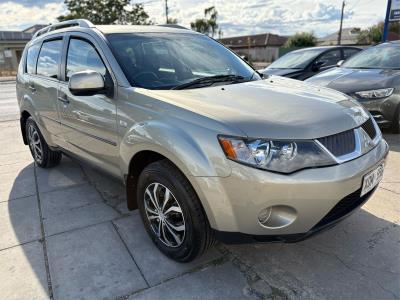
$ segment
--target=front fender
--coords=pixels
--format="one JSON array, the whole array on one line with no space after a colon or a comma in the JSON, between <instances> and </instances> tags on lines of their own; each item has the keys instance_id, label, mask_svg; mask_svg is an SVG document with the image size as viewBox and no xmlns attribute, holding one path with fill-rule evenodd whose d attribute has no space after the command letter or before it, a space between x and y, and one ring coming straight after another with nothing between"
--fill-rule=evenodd
<instances>
[{"instance_id":1,"label":"front fender","mask_svg":"<svg viewBox=\"0 0 400 300\"><path fill-rule=\"evenodd\" d=\"M191 127L190 133L178 127L156 120L151 120L136 124L126 132L121 141L120 148L120 152L123 174L128 174L130 161L135 154L141 151L147 150L156 152L164 156L170 160L187 176L215 176L226 177L230 175L231 169L220 147L215 133L207 129L198 127Z\"/></svg>"}]
</instances>

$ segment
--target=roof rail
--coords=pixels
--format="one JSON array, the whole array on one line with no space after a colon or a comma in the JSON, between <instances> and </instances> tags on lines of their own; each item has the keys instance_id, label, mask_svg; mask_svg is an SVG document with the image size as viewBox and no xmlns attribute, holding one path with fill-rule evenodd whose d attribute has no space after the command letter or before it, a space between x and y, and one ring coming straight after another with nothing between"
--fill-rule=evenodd
<instances>
[{"instance_id":1,"label":"roof rail","mask_svg":"<svg viewBox=\"0 0 400 300\"><path fill-rule=\"evenodd\" d=\"M38 31L33 35L32 39L49 32L64 28L78 26L76 27L90 28L95 26L89 21L85 19L75 19L73 20L64 21L51 25L47 26L44 28Z\"/></svg>"},{"instance_id":2,"label":"roof rail","mask_svg":"<svg viewBox=\"0 0 400 300\"><path fill-rule=\"evenodd\" d=\"M191 30L183 26L176 24L160 24L156 26L167 27L180 29Z\"/></svg>"}]
</instances>

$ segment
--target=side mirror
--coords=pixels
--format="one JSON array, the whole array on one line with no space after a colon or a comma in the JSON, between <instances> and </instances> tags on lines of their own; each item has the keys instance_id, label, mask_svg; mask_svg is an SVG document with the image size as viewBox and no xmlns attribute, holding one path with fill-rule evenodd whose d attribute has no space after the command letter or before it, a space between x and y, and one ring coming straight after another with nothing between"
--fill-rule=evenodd
<instances>
[{"instance_id":1,"label":"side mirror","mask_svg":"<svg viewBox=\"0 0 400 300\"><path fill-rule=\"evenodd\" d=\"M345 60L341 60L337 62L336 66L339 67L343 64Z\"/></svg>"},{"instance_id":2,"label":"side mirror","mask_svg":"<svg viewBox=\"0 0 400 300\"><path fill-rule=\"evenodd\" d=\"M70 92L74 95L85 96L89 96L94 95L102 91L104 91L105 87L104 79L102 75L96 71L92 71L88 70L89 71L85 71L77 72L72 75L69 80L69 88Z\"/></svg>"},{"instance_id":3,"label":"side mirror","mask_svg":"<svg viewBox=\"0 0 400 300\"><path fill-rule=\"evenodd\" d=\"M316 61L318 62L314 62L314 64L312 66L312 71L317 72L315 71L319 71L321 67L325 65L325 62L323 61Z\"/></svg>"}]
</instances>

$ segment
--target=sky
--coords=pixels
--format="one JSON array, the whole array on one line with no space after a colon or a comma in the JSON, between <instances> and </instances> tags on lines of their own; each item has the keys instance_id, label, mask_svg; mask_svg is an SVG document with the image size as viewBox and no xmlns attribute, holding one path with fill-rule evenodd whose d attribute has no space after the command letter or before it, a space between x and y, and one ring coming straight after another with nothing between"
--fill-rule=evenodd
<instances>
[{"instance_id":1,"label":"sky","mask_svg":"<svg viewBox=\"0 0 400 300\"><path fill-rule=\"evenodd\" d=\"M178 19L180 25L190 27L190 22L204 16L204 9L210 6L215 6L218 12L218 21L223 33L223 37L271 32L276 34L289 35L301 31L313 32L318 38L334 32L339 29L340 14L342 1L338 0L168 0L169 16ZM66 13L67 9L62 0L0 0L0 30L20 30L35 24L45 24L54 23L59 15ZM346 0L345 15L343 27L357 27L366 28L384 19L386 10L386 0ZM165 23L165 0L132 0L132 3L144 3L145 10L153 21L158 24Z\"/></svg>"}]
</instances>

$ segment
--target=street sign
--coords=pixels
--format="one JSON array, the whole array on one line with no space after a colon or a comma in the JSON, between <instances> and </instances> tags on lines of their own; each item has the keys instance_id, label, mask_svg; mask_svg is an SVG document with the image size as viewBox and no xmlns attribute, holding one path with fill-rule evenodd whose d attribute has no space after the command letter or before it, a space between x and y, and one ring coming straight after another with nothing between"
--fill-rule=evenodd
<instances>
[{"instance_id":1,"label":"street sign","mask_svg":"<svg viewBox=\"0 0 400 300\"><path fill-rule=\"evenodd\" d=\"M391 3L391 5L389 17L389 21L399 21L400 19L400 0L392 0Z\"/></svg>"}]
</instances>

